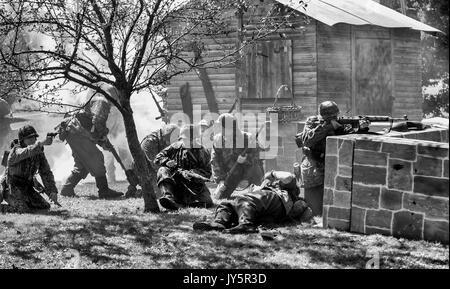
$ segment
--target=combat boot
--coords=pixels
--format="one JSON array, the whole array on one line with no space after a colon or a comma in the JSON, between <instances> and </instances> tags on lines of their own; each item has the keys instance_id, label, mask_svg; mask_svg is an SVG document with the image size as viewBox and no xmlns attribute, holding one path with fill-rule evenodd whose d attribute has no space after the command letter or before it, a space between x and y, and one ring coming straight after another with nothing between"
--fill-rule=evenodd
<instances>
[{"instance_id":1,"label":"combat boot","mask_svg":"<svg viewBox=\"0 0 450 289\"><path fill-rule=\"evenodd\" d=\"M101 176L103 177L97 177L95 178L97 187L98 188L99 198L102 199L111 199L118 198L123 196L123 193L118 192L109 188L106 176Z\"/></svg>"},{"instance_id":2,"label":"combat boot","mask_svg":"<svg viewBox=\"0 0 450 289\"><path fill-rule=\"evenodd\" d=\"M67 197L76 197L76 195L74 191L75 186L83 179L83 176L81 174L75 173L72 172L70 176L67 179L64 185L62 186L61 191L61 195Z\"/></svg>"},{"instance_id":3,"label":"combat boot","mask_svg":"<svg viewBox=\"0 0 450 289\"><path fill-rule=\"evenodd\" d=\"M160 192L161 191L162 196L159 200L159 202L161 206L168 210L176 210L180 207L179 206L175 201L174 194L174 185L168 182L164 182L159 185Z\"/></svg>"},{"instance_id":4,"label":"combat boot","mask_svg":"<svg viewBox=\"0 0 450 289\"><path fill-rule=\"evenodd\" d=\"M193 229L196 231L222 231L226 229L226 228L223 224L215 222L195 222L193 225Z\"/></svg>"},{"instance_id":5,"label":"combat boot","mask_svg":"<svg viewBox=\"0 0 450 289\"><path fill-rule=\"evenodd\" d=\"M258 232L257 228L253 225L249 224L240 224L236 226L229 229L224 230L224 233L233 234L253 233L254 233Z\"/></svg>"}]
</instances>

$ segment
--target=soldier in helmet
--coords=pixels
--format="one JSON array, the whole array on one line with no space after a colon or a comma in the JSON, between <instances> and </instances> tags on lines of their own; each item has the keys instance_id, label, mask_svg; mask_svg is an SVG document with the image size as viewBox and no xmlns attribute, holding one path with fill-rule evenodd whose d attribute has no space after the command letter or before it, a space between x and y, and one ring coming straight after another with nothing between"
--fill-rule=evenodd
<instances>
[{"instance_id":1,"label":"soldier in helmet","mask_svg":"<svg viewBox=\"0 0 450 289\"><path fill-rule=\"evenodd\" d=\"M5 182L7 191L3 194L8 205L3 208L6 212L21 213L28 213L37 210L49 210L50 204L41 196L36 187L35 175L38 173L42 180L44 193L46 193L53 202L57 203L57 196L58 192L55 183L54 176L44 153L44 147L52 144L53 139L50 135L43 141L37 141L38 134L33 126L27 125L19 129L18 136L18 140L12 143L10 152L7 160L7 164L5 174L6 178Z\"/></svg>"},{"instance_id":2,"label":"soldier in helmet","mask_svg":"<svg viewBox=\"0 0 450 289\"><path fill-rule=\"evenodd\" d=\"M159 129L154 131L148 135L142 140L140 145L146 157L147 164L152 181L154 190L156 192L158 191L158 187L156 182L157 176L157 172L159 168L154 162L156 155L171 144L171 139L178 140L179 131L179 127L175 124L168 123L170 124L165 124ZM134 192L129 190L125 197L129 198L134 197L138 197L140 196L137 190Z\"/></svg>"},{"instance_id":3,"label":"soldier in helmet","mask_svg":"<svg viewBox=\"0 0 450 289\"><path fill-rule=\"evenodd\" d=\"M213 176L213 180L218 184L217 188L214 194L218 199L229 198L240 182L246 180L251 184L260 185L264 174L262 163L259 157L259 149L256 141L251 134L241 131L238 126L236 117L233 114L225 113L220 115L217 121L222 131L214 136L213 148L211 155L211 160ZM239 164L235 166L234 171L230 171L235 163ZM244 156L241 155L247 147L248 149Z\"/></svg>"},{"instance_id":4,"label":"soldier in helmet","mask_svg":"<svg viewBox=\"0 0 450 289\"><path fill-rule=\"evenodd\" d=\"M98 189L99 198L107 199L121 197L123 194L110 189L107 181L105 163L103 153L97 148L97 144L106 150L109 150L107 137L109 130L106 125L112 104L104 96L90 88L88 93L91 97L89 102L84 109L65 119L60 126L60 139L67 142L71 148L74 161L74 168L61 189L61 195L71 197L76 197L74 190L75 186L89 174L95 177L96 185ZM113 87L103 83L97 83L96 85L100 86L109 93L111 97L118 99L118 91Z\"/></svg>"},{"instance_id":5,"label":"soldier in helmet","mask_svg":"<svg viewBox=\"0 0 450 289\"><path fill-rule=\"evenodd\" d=\"M191 125L185 125L180 129L179 141L175 142L156 155L154 163L160 167L157 174L157 183L162 196L159 200L161 206L169 210L177 210L180 206L201 207L211 207L213 204L209 190L204 182L211 177L210 156L208 152L198 141L199 134L197 126Z\"/></svg>"},{"instance_id":6,"label":"soldier in helmet","mask_svg":"<svg viewBox=\"0 0 450 289\"><path fill-rule=\"evenodd\" d=\"M328 136L341 135L357 132L349 125L343 126L337 121L339 113L339 109L336 103L332 101L325 101L320 104L318 109L319 115L309 117L306 122L303 132L296 135L296 142L299 148L302 148L303 153L303 157L301 165L301 172L306 202L310 204L315 216L322 214L323 201L324 179L325 154L326 146L326 139ZM369 122L365 120L361 120L360 129L364 130L368 128Z\"/></svg>"},{"instance_id":7,"label":"soldier in helmet","mask_svg":"<svg viewBox=\"0 0 450 289\"><path fill-rule=\"evenodd\" d=\"M302 221L309 221L312 216L312 212L307 203L299 197L300 191L294 174L282 171L272 171L265 174L264 180L260 186L251 185L245 193L238 194L233 200L223 200L216 210L213 222L196 222L193 226L194 230L203 230L208 231L215 230L233 234L240 233L249 233L257 231L257 226L262 223L279 223L290 218Z\"/></svg>"}]
</instances>

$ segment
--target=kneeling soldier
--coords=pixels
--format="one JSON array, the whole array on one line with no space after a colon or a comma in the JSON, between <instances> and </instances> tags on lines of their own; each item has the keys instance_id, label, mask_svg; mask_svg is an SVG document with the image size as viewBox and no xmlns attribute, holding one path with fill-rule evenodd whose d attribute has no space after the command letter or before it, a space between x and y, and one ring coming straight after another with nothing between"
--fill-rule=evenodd
<instances>
[{"instance_id":1,"label":"kneeling soldier","mask_svg":"<svg viewBox=\"0 0 450 289\"><path fill-rule=\"evenodd\" d=\"M52 144L53 139L50 135L42 142L37 142L38 134L32 126L28 125L21 128L18 133L19 140L14 144L7 160L7 165L5 175L6 192L4 192L5 201L9 204L4 207L6 212L19 213L28 213L37 210L49 210L50 204L41 196L39 191L46 193L53 202L57 203L57 196L58 192L55 184L54 177L44 153L44 147ZM43 187L37 183L35 177L38 172L43 182Z\"/></svg>"},{"instance_id":2,"label":"kneeling soldier","mask_svg":"<svg viewBox=\"0 0 450 289\"><path fill-rule=\"evenodd\" d=\"M263 223L276 223L281 222L290 218L295 220L308 221L312 218L312 211L304 200L299 197L299 189L294 175L288 172L278 171L273 171L265 174L263 183L259 186L251 186L247 193L241 193L236 195L235 199L223 201L216 209L214 221L209 223L207 222L196 222L193 226L194 230L203 230L207 231L212 230L223 231L227 233L248 233L257 231L257 225Z\"/></svg>"},{"instance_id":3,"label":"kneeling soldier","mask_svg":"<svg viewBox=\"0 0 450 289\"><path fill-rule=\"evenodd\" d=\"M157 183L162 195L159 201L161 206L169 210L177 210L181 205L195 207L211 207L213 204L209 190L204 183L211 177L210 156L207 150L197 142L198 134L198 127L191 125L185 125L180 132L180 140L172 144L156 155L154 163L160 167L157 174Z\"/></svg>"}]
</instances>

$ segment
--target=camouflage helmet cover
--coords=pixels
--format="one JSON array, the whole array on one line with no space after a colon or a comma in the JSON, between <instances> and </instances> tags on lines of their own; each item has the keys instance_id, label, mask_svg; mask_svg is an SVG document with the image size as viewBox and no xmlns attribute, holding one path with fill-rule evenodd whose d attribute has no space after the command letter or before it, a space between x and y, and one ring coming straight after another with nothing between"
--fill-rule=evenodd
<instances>
[{"instance_id":1,"label":"camouflage helmet cover","mask_svg":"<svg viewBox=\"0 0 450 289\"><path fill-rule=\"evenodd\" d=\"M337 116L339 113L339 109L337 105L334 101L324 101L326 102L322 102L319 106L319 113L321 117L325 119L328 118L335 116Z\"/></svg>"},{"instance_id":2,"label":"camouflage helmet cover","mask_svg":"<svg viewBox=\"0 0 450 289\"><path fill-rule=\"evenodd\" d=\"M39 137L39 134L38 136L37 132L33 126L29 125L26 125L19 129L18 133L18 137L20 141L21 141L27 138L34 137Z\"/></svg>"}]
</instances>

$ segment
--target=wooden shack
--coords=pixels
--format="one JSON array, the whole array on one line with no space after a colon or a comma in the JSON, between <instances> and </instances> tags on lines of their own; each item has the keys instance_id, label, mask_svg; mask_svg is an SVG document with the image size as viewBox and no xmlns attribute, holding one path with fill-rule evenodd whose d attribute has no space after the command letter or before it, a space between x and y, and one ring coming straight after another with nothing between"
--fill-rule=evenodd
<instances>
[{"instance_id":1,"label":"wooden shack","mask_svg":"<svg viewBox=\"0 0 450 289\"><path fill-rule=\"evenodd\" d=\"M342 115L383 115L397 117L408 115L410 120L422 120L421 64L420 49L421 31L439 33L436 29L371 0L309 0L305 10L298 1L286 0L256 0L254 8L241 13L224 11L224 17L230 17L228 30L222 35L206 41L207 45L204 61L223 56L224 52L235 50L244 41L252 37L258 30L254 15L264 15L275 5L285 13L295 15L288 26L284 26L242 51L235 61L221 67L196 70L178 76L169 83L165 103L170 115L177 112L185 112L192 117L192 106L200 106L203 112L227 112L237 100L236 111L243 113L263 112L274 103L277 92L281 85L285 85L290 89L282 90L277 105L290 105L293 97L295 104L302 107L302 116L294 122L279 124L279 153L273 156L272 163L266 161L266 166L273 168L291 169L293 163L299 156L293 137L302 127L302 122L310 115L316 115L318 104L326 100L333 100L339 105Z\"/></svg>"},{"instance_id":2,"label":"wooden shack","mask_svg":"<svg viewBox=\"0 0 450 289\"><path fill-rule=\"evenodd\" d=\"M438 32L438 30L371 0L309 0L305 10L297 1L287 0L258 0L254 10L239 14L224 12L224 15L232 15L226 36L218 37L211 41L206 52L205 60L217 57L226 49L233 50L246 37L250 37L255 28L249 15L264 15L273 5L286 6L286 13L290 13L289 9L297 10L298 19L293 21L294 27L284 27L262 39L245 52L244 58L236 63L217 68L208 68L201 71L197 70L177 76L168 85L166 107L170 113L189 110L190 101L194 105L201 105L203 111L228 111L238 97L238 111L264 111L266 107L272 105L278 88L283 84L288 85L294 96L295 103L303 107L303 117L316 113L317 104L325 100L335 100L343 112L349 115L372 114L400 117L406 114L412 119L422 119L422 109L420 39L420 31ZM290 91L283 91L278 104L290 104Z\"/></svg>"}]
</instances>

